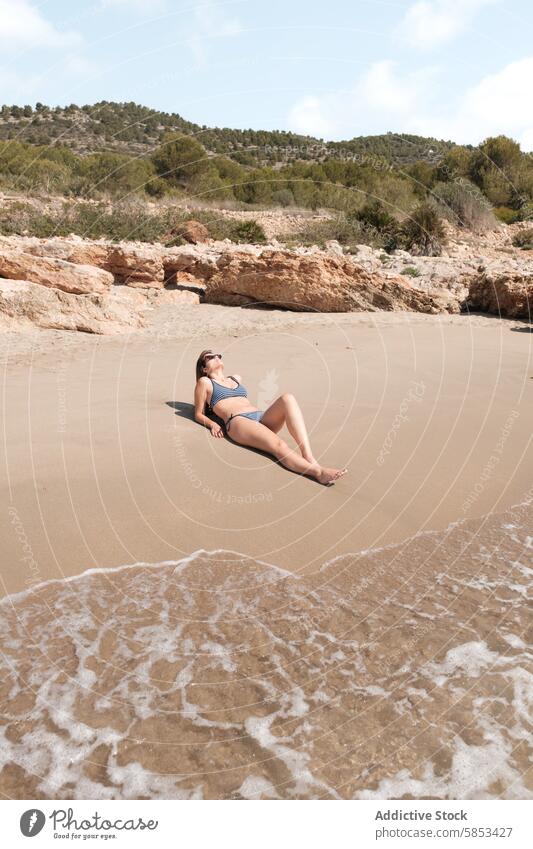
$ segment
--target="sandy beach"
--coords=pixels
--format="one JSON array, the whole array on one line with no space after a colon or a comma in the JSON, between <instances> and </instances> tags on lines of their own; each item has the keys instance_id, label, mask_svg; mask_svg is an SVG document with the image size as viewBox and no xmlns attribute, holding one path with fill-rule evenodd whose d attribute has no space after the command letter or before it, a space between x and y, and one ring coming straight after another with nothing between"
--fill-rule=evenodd
<instances>
[{"instance_id":1,"label":"sandy beach","mask_svg":"<svg viewBox=\"0 0 533 849\"><path fill-rule=\"evenodd\" d=\"M2 510L5 567L3 575L5 593L17 592L32 582L75 575L89 568L178 559L200 549L230 549L295 572L312 571L334 555L396 543L423 530L442 530L454 521L503 510L520 500L531 484L532 452L531 438L532 346L528 323L481 316L431 316L408 313L296 316L290 313L211 307L201 307L201 325L195 308L160 311L151 331L112 338L63 333L17 334L5 343L3 377L4 432ZM329 489L288 472L268 457L225 440L216 440L192 418L194 364L199 351L208 346L224 352L227 372L240 372L253 402L262 410L283 392L294 392L304 412L316 456L325 464L349 466L349 476ZM30 540L32 561L25 560L9 509Z\"/></svg>"},{"instance_id":2,"label":"sandy beach","mask_svg":"<svg viewBox=\"0 0 533 849\"><path fill-rule=\"evenodd\" d=\"M140 841L154 833L163 847L184 834L222 849L344 846L347 841L408 846L504 837L506 848L525 846L533 787L533 164L531 4L429 0L401 3L265 4L126 0L71 4L2 0L4 101L0 106L0 538L0 792L9 849L25 838ZM189 808L188 802L262 801L309 802L305 809L270 805L259 826L256 806ZM352 803L324 808L320 800Z\"/></svg>"},{"instance_id":3,"label":"sandy beach","mask_svg":"<svg viewBox=\"0 0 533 849\"><path fill-rule=\"evenodd\" d=\"M525 798L533 794L528 778L525 651L527 580L531 558L531 466L532 338L528 322L473 315L395 313L306 315L205 305L157 310L148 330L111 338L47 331L5 333L2 340L4 430L2 508L4 618L6 724L0 785L5 798ZM294 392L304 412L316 456L329 465L347 465L350 473L331 488L289 473L270 458L212 436L192 419L194 364L199 351L208 346L224 353L227 373L240 373L252 399L262 410L282 392Z\"/></svg>"}]
</instances>

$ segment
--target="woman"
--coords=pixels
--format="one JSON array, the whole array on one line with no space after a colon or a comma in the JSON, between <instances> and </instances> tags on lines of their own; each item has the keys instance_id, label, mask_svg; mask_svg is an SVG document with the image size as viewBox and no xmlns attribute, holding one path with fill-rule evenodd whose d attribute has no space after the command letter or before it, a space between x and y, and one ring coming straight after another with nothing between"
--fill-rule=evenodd
<instances>
[{"instance_id":1,"label":"woman","mask_svg":"<svg viewBox=\"0 0 533 849\"><path fill-rule=\"evenodd\" d=\"M241 385L241 375L225 377L222 356L208 349L201 353L196 363L195 420L210 429L213 437L219 438L224 435L223 429L205 414L208 407L225 421L226 431L234 441L266 452L274 456L289 470L315 478L320 484L329 485L345 474L348 469L323 468L313 456L306 428L299 405L292 394L283 394L264 413L249 403L245 387ZM277 434L285 423L297 444L301 455L290 448Z\"/></svg>"}]
</instances>

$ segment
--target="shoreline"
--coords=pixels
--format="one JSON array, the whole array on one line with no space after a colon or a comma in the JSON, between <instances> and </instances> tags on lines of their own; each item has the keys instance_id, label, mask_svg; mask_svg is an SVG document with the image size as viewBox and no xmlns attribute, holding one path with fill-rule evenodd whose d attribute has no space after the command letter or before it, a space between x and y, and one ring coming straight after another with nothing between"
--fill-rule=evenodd
<instances>
[{"instance_id":1,"label":"shoreline","mask_svg":"<svg viewBox=\"0 0 533 849\"><path fill-rule=\"evenodd\" d=\"M269 562L253 558L255 564L278 573L282 577L299 578L310 575L314 576L334 566L336 562L348 558L360 559L369 556L374 556L387 551L399 550L411 543L424 537L447 535L472 520L482 522L481 527L490 520L496 520L515 510L529 507L533 500L533 486L525 495L524 499L508 506L505 510L492 512L482 516L466 517L452 521L444 529L430 529L417 532L413 536L381 546L352 551L343 552L325 561L312 573L295 573ZM142 568L152 570L161 567L173 566L177 569L186 566L203 557L214 558L221 556L224 561L228 559L227 555L235 556L235 560L243 560L249 557L245 553L227 549L198 549L178 560L147 562L140 561L107 567L92 567L78 573L57 578L52 578L32 584L21 590L0 597L0 606L23 601L33 592L39 592L51 586L72 583L92 576L119 573L126 570Z\"/></svg>"},{"instance_id":2,"label":"shoreline","mask_svg":"<svg viewBox=\"0 0 533 849\"><path fill-rule=\"evenodd\" d=\"M528 777L527 712L528 665L526 604L531 571L526 562L533 510L530 502L481 522L471 519L445 533L408 540L388 550L341 556L317 573L298 576L263 567L253 559L220 552L154 568L138 565L107 572L98 569L75 580L44 586L6 605L1 624L5 644L6 726L1 754L0 793L4 798L91 799L530 799L533 787ZM32 672L31 692L25 684L28 667Z\"/></svg>"}]
</instances>

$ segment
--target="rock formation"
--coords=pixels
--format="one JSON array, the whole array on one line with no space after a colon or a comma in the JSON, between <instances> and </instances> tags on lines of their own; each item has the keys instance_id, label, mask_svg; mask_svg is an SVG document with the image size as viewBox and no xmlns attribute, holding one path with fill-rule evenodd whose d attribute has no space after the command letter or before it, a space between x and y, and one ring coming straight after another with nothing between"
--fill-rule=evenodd
<instances>
[{"instance_id":1,"label":"rock formation","mask_svg":"<svg viewBox=\"0 0 533 849\"><path fill-rule=\"evenodd\" d=\"M144 245L140 248L125 244L120 244L110 247L106 261L106 268L122 282L130 286L144 288L164 288L164 270L161 250L159 246Z\"/></svg>"},{"instance_id":2,"label":"rock formation","mask_svg":"<svg viewBox=\"0 0 533 849\"><path fill-rule=\"evenodd\" d=\"M271 245L235 244L228 240L168 247L160 243L114 242L105 239L91 240L76 236L41 238L25 236L0 237L0 282L2 289L0 312L12 327L18 321L46 327L66 327L101 333L142 325L145 310L161 304L198 304L202 300L216 304L239 305L262 304L294 310L328 312L403 310L431 313L459 312L462 307L508 316L529 318L531 314L533 257L510 246L510 228L502 229L481 238L450 232L446 253L440 257L414 257L401 250L390 254L362 244L348 248L331 239L324 250L315 245L288 248L274 240Z\"/></svg>"},{"instance_id":3,"label":"rock formation","mask_svg":"<svg viewBox=\"0 0 533 849\"><path fill-rule=\"evenodd\" d=\"M194 244L209 242L209 231L202 223L194 220L189 220L177 228L177 233L188 242Z\"/></svg>"},{"instance_id":4,"label":"rock formation","mask_svg":"<svg viewBox=\"0 0 533 849\"><path fill-rule=\"evenodd\" d=\"M6 278L25 280L47 287L51 287L73 294L102 293L108 290L113 283L113 275L108 272L90 265L80 265L60 259L42 256L35 256L27 253L1 250L0 255L0 276Z\"/></svg>"},{"instance_id":5,"label":"rock formation","mask_svg":"<svg viewBox=\"0 0 533 849\"><path fill-rule=\"evenodd\" d=\"M376 273L371 274L349 258L315 253L300 255L278 250L266 249L258 256L239 251L223 254L217 264L217 271L207 282L205 297L207 302L231 305L264 304L300 311L343 312L358 310L412 310L426 312L459 312L458 301L447 294L421 292L401 277L387 278Z\"/></svg>"},{"instance_id":6,"label":"rock formation","mask_svg":"<svg viewBox=\"0 0 533 849\"><path fill-rule=\"evenodd\" d=\"M516 271L500 272L483 271L470 283L467 305L469 309L481 311L512 318L524 318L532 320L533 316L533 273L525 274Z\"/></svg>"},{"instance_id":7,"label":"rock formation","mask_svg":"<svg viewBox=\"0 0 533 849\"><path fill-rule=\"evenodd\" d=\"M200 283L205 283L217 270L216 262L220 255L219 251L205 249L192 246L183 246L164 249L162 258L165 280L174 282L178 282L175 276L185 272L190 278L194 277Z\"/></svg>"},{"instance_id":8,"label":"rock formation","mask_svg":"<svg viewBox=\"0 0 533 849\"><path fill-rule=\"evenodd\" d=\"M82 295L73 294L25 280L0 279L0 328L5 329L18 329L34 326L45 328L80 331L101 334L119 333L143 327L145 323L143 314L148 302L140 293L137 302L132 302L131 298L124 298L120 292L120 287L105 294L97 294L93 293Z\"/></svg>"}]
</instances>

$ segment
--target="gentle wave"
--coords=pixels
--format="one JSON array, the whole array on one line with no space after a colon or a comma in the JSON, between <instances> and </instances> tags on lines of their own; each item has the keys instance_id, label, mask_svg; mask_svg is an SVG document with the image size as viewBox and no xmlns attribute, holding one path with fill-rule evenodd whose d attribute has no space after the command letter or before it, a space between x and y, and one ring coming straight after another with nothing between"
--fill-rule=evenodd
<instances>
[{"instance_id":1,"label":"gentle wave","mask_svg":"<svg viewBox=\"0 0 533 849\"><path fill-rule=\"evenodd\" d=\"M532 798L533 788L529 779L533 679L529 645L533 510L531 499L503 513L452 523L445 532L424 532L401 543L334 558L312 575L299 576L234 552L200 550L181 560L89 570L72 578L51 581L2 600L1 640L3 648L1 696L0 791L10 798L242 798Z\"/></svg>"}]
</instances>

